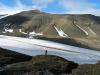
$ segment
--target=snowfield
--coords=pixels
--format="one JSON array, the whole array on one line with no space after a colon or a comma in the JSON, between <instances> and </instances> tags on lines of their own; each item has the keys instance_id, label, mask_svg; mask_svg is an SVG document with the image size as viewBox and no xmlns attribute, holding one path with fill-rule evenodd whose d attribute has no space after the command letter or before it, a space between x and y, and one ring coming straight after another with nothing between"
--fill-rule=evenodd
<instances>
[{"instance_id":1,"label":"snowfield","mask_svg":"<svg viewBox=\"0 0 100 75\"><path fill-rule=\"evenodd\" d=\"M49 41L42 40L36 39L32 39L17 37L8 36L0 35L0 47L3 48L7 49L21 53L26 54L32 56L38 55L45 54L46 49L47 50L49 55L56 55L64 58L68 60L73 61L80 64L91 64L89 63L93 64L99 61L100 61L100 51L91 50L77 47L72 46L58 43L53 42Z\"/></svg>"}]
</instances>

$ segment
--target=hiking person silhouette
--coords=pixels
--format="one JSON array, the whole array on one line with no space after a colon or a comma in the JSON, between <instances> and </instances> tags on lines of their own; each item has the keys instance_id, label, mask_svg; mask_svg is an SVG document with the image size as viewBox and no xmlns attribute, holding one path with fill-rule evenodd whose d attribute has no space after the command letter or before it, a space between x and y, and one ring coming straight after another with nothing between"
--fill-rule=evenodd
<instances>
[{"instance_id":1,"label":"hiking person silhouette","mask_svg":"<svg viewBox=\"0 0 100 75\"><path fill-rule=\"evenodd\" d=\"M47 55L47 49L45 52L45 55Z\"/></svg>"}]
</instances>

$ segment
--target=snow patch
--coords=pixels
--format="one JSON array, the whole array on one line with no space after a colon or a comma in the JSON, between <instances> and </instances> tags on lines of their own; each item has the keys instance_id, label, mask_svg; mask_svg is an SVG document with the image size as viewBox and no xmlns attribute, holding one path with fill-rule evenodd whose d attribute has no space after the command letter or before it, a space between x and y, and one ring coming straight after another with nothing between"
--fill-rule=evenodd
<instances>
[{"instance_id":1,"label":"snow patch","mask_svg":"<svg viewBox=\"0 0 100 75\"><path fill-rule=\"evenodd\" d=\"M6 32L13 33L13 29L3 29L5 30L1 33L8 33Z\"/></svg>"},{"instance_id":2,"label":"snow patch","mask_svg":"<svg viewBox=\"0 0 100 75\"><path fill-rule=\"evenodd\" d=\"M95 63L99 61L100 61L100 51L95 51L87 49L76 47L63 44L53 42L42 40L37 39L33 39L23 38L15 37L0 35L0 47L3 48L7 49L21 53L33 56L38 55L45 54L45 50L47 50L49 55L56 55L64 58L68 60L73 61L80 64L91 63Z\"/></svg>"},{"instance_id":3,"label":"snow patch","mask_svg":"<svg viewBox=\"0 0 100 75\"><path fill-rule=\"evenodd\" d=\"M89 27L88 26L89 31L94 35L96 35L96 33Z\"/></svg>"},{"instance_id":4,"label":"snow patch","mask_svg":"<svg viewBox=\"0 0 100 75\"><path fill-rule=\"evenodd\" d=\"M54 27L59 35L59 36L64 37L68 37L68 38L70 37L66 34L64 32L61 28L59 30L55 25Z\"/></svg>"},{"instance_id":5,"label":"snow patch","mask_svg":"<svg viewBox=\"0 0 100 75\"><path fill-rule=\"evenodd\" d=\"M3 15L5 16L1 16L0 19L2 19L11 15Z\"/></svg>"},{"instance_id":6,"label":"snow patch","mask_svg":"<svg viewBox=\"0 0 100 75\"><path fill-rule=\"evenodd\" d=\"M35 36L42 35L43 35L42 31L41 33L36 33L35 31L27 33L22 31L22 29L19 29L19 32L23 34L28 34L29 36L27 37L32 38Z\"/></svg>"},{"instance_id":7,"label":"snow patch","mask_svg":"<svg viewBox=\"0 0 100 75\"><path fill-rule=\"evenodd\" d=\"M13 29L5 29L5 32L8 32L13 33Z\"/></svg>"},{"instance_id":8,"label":"snow patch","mask_svg":"<svg viewBox=\"0 0 100 75\"><path fill-rule=\"evenodd\" d=\"M88 37L89 33L78 25L76 25L79 29L83 31Z\"/></svg>"},{"instance_id":9,"label":"snow patch","mask_svg":"<svg viewBox=\"0 0 100 75\"><path fill-rule=\"evenodd\" d=\"M19 32L23 34L29 34L27 33L22 31L22 29L19 29Z\"/></svg>"},{"instance_id":10,"label":"snow patch","mask_svg":"<svg viewBox=\"0 0 100 75\"><path fill-rule=\"evenodd\" d=\"M35 36L39 35L43 35L42 31L41 33L37 33L34 31L32 32L30 32L29 35Z\"/></svg>"},{"instance_id":11,"label":"snow patch","mask_svg":"<svg viewBox=\"0 0 100 75\"><path fill-rule=\"evenodd\" d=\"M29 32L29 38L33 38L34 36L43 35L42 31L41 33L36 33L34 30L33 32Z\"/></svg>"},{"instance_id":12,"label":"snow patch","mask_svg":"<svg viewBox=\"0 0 100 75\"><path fill-rule=\"evenodd\" d=\"M9 28L11 24L5 24L4 27L4 31L1 33L8 33L6 32L13 33L14 30L11 28Z\"/></svg>"}]
</instances>

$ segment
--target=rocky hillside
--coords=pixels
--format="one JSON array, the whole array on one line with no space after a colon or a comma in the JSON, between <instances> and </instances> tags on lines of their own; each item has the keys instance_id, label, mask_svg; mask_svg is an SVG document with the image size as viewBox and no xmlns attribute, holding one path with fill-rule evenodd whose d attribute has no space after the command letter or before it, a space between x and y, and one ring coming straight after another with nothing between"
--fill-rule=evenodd
<instances>
[{"instance_id":1,"label":"rocky hillside","mask_svg":"<svg viewBox=\"0 0 100 75\"><path fill-rule=\"evenodd\" d=\"M0 49L0 67L10 64L19 62L24 61L26 61L27 59L27 61L31 59L33 57L29 56L15 52L1 48Z\"/></svg>"},{"instance_id":2,"label":"rocky hillside","mask_svg":"<svg viewBox=\"0 0 100 75\"><path fill-rule=\"evenodd\" d=\"M74 14L70 15L72 14L53 14L42 12L38 10L31 10L29 11L24 11L20 13L14 15L8 16L4 18L0 19L0 34L15 35L22 36L20 35L24 36L28 36L27 35L31 37L32 39L32 36L41 36L50 37L48 38L53 37L53 38L55 37L68 38L72 38L81 43L95 48L100 49L100 37L99 39L100 35L100 18L99 16L95 16L90 14L84 14L80 15L80 14L78 15Z\"/></svg>"},{"instance_id":3,"label":"rocky hillside","mask_svg":"<svg viewBox=\"0 0 100 75\"><path fill-rule=\"evenodd\" d=\"M55 75L68 74L72 72L72 70L78 67L78 64L64 59L60 57L47 55L48 56L42 55L38 55L40 56L36 56L32 58L32 60L26 62L22 62L17 64L15 64L10 67L6 68L5 70L0 73L3 75L18 75L16 74L21 75Z\"/></svg>"},{"instance_id":4,"label":"rocky hillside","mask_svg":"<svg viewBox=\"0 0 100 75\"><path fill-rule=\"evenodd\" d=\"M94 64L82 64L82 65L69 61L57 56L43 55L38 55L40 56L35 56L31 59L33 60L28 61L15 64L11 65L10 67L6 67L6 69L0 72L1 75L99 75L100 73L100 63Z\"/></svg>"}]
</instances>

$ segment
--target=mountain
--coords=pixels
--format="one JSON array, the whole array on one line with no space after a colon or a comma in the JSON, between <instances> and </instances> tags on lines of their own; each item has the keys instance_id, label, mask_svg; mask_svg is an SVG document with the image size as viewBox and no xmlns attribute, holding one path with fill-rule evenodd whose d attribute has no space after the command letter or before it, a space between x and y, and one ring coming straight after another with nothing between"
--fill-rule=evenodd
<instances>
[{"instance_id":1,"label":"mountain","mask_svg":"<svg viewBox=\"0 0 100 75\"><path fill-rule=\"evenodd\" d=\"M29 11L24 11L20 13L13 15L7 16L4 18L0 19L0 34L14 35L19 36L28 36L26 35L30 36L31 39L33 35L34 36L38 36L38 37L40 36L50 38L65 38L70 39L68 38L72 39L76 40L76 41L91 47L98 49L100 49L100 37L99 39L100 35L100 18L99 16L95 16L90 14L76 14L78 15L74 14L52 14L44 12L42 12L38 10L31 10Z\"/></svg>"}]
</instances>

